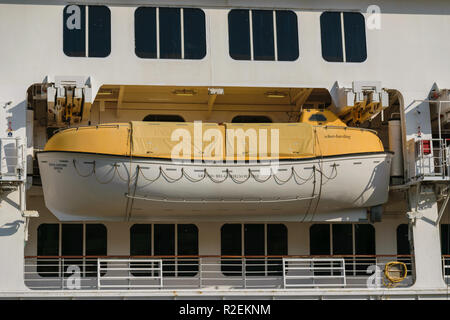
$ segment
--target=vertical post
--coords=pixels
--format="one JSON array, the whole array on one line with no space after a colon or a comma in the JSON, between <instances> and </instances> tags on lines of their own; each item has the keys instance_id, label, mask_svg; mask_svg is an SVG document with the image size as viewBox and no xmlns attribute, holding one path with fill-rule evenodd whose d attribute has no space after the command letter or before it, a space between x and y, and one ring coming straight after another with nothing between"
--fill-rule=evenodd
<instances>
[{"instance_id":1,"label":"vertical post","mask_svg":"<svg viewBox=\"0 0 450 320\"><path fill-rule=\"evenodd\" d=\"M99 291L100 287L100 273L101 275L100 268L101 264L100 262L100 258L97 258L97 288Z\"/></svg>"},{"instance_id":2,"label":"vertical post","mask_svg":"<svg viewBox=\"0 0 450 320\"><path fill-rule=\"evenodd\" d=\"M438 216L438 211L436 198L432 187L428 187L424 185L421 191L416 193L410 190L411 208L416 209L416 212L412 212L410 216L412 227L413 254L416 279L413 288L446 288L443 277L441 262L441 251L439 225L437 222Z\"/></svg>"}]
</instances>

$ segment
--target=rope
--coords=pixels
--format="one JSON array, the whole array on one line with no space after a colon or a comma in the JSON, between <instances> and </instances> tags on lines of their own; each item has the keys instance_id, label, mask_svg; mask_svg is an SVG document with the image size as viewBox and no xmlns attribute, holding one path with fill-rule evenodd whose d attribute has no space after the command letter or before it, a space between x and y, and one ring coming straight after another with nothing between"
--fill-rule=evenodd
<instances>
[{"instance_id":1,"label":"rope","mask_svg":"<svg viewBox=\"0 0 450 320\"><path fill-rule=\"evenodd\" d=\"M383 277L383 283L386 287L391 288L395 287L396 286L401 282L406 279L407 275L407 267L405 263L397 261L393 261L386 263L384 271L385 278L388 280L388 284ZM399 272L399 270L393 269L399 266L403 269L403 273L399 276L394 276L393 277L392 272Z\"/></svg>"},{"instance_id":2,"label":"rope","mask_svg":"<svg viewBox=\"0 0 450 320\"><path fill-rule=\"evenodd\" d=\"M158 180L162 177L169 183L174 183L180 181L184 176L189 182L196 183L202 181L207 177L214 183L224 183L229 177L235 184L242 184L246 182L252 177L257 183L264 183L273 178L278 185L284 185L294 178L294 182L298 185L302 185L314 178L315 180L315 172L316 170L329 181L337 177L337 172L336 165L333 165L333 170L328 178L322 171L313 167L313 170L309 176L305 178L300 176L293 166L291 166L291 171L289 177L286 179L282 179L273 172L272 168L270 168L270 172L267 178L261 180L249 167L248 174L244 180L240 180L231 174L229 169L226 169L226 175L222 180L216 179L210 174L206 168L203 169L203 176L197 179L189 175L184 168L181 168L181 173L179 177L175 178L169 176L161 166L158 169L158 175L153 179L148 178L144 173L141 166L137 165L135 175L129 175L129 178L124 178L120 173L119 169L120 165L116 163L112 164L113 170L112 176L103 182L98 176L96 166L97 168L97 164L94 160L91 164L93 165L91 172L88 174L82 174L77 167L75 158L73 161L74 167L78 175L84 178L94 175L95 179L101 184L107 184L113 181L116 175L123 181L127 183L131 188L132 181L136 180L137 176L139 175L150 184Z\"/></svg>"}]
</instances>

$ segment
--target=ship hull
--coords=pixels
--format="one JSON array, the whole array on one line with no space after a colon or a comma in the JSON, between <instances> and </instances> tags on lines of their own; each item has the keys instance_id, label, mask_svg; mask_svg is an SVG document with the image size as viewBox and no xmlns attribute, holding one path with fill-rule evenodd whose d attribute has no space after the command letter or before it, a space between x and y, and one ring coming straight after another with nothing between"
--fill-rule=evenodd
<instances>
[{"instance_id":1,"label":"ship hull","mask_svg":"<svg viewBox=\"0 0 450 320\"><path fill-rule=\"evenodd\" d=\"M391 154L385 152L306 159L287 160L277 163L220 163L179 163L161 159L139 158L68 152L40 152L38 158L46 206L59 219L65 221L97 220L102 221L176 220L196 219L215 220L320 221L358 221L367 219L367 209L385 203L388 198L389 178Z\"/></svg>"}]
</instances>

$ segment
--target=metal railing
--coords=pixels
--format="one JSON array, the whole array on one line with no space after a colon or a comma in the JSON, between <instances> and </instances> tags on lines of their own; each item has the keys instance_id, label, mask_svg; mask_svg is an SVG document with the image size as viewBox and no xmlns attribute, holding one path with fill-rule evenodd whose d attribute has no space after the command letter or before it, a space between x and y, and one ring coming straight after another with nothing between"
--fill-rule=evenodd
<instances>
[{"instance_id":1,"label":"metal railing","mask_svg":"<svg viewBox=\"0 0 450 320\"><path fill-rule=\"evenodd\" d=\"M401 261L407 263L408 277L397 286L406 287L412 285L411 256L380 255L355 255L350 256L182 256L152 256L140 257L110 256L106 257L78 256L25 256L24 281L29 288L37 290L69 290L73 289L106 290L115 289L120 290L141 289L166 290L181 289L203 289L208 290L227 289L281 289L304 288L330 288L334 287L353 288L367 288L370 278L383 277L384 264L391 261ZM378 271L378 275L374 275L375 267Z\"/></svg>"},{"instance_id":2,"label":"metal railing","mask_svg":"<svg viewBox=\"0 0 450 320\"><path fill-rule=\"evenodd\" d=\"M446 145L446 141L443 139L425 139L423 140L418 140L416 143L416 176L430 177L439 178L443 179L449 175L448 169L449 151Z\"/></svg>"},{"instance_id":3,"label":"metal railing","mask_svg":"<svg viewBox=\"0 0 450 320\"><path fill-rule=\"evenodd\" d=\"M0 138L0 181L6 181L10 182L19 181L24 181L26 178L26 164L25 147L22 142L21 138Z\"/></svg>"}]
</instances>

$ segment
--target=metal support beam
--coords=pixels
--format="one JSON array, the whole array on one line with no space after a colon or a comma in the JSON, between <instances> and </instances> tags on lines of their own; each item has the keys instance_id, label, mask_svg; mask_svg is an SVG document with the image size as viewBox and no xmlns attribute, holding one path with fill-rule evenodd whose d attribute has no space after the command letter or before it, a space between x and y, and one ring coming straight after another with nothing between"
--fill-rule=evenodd
<instances>
[{"instance_id":1,"label":"metal support beam","mask_svg":"<svg viewBox=\"0 0 450 320\"><path fill-rule=\"evenodd\" d=\"M117 103L116 117L119 118L120 114L120 109L122 109L123 100L125 91L125 85L124 87L123 85L119 87L119 93Z\"/></svg>"}]
</instances>

